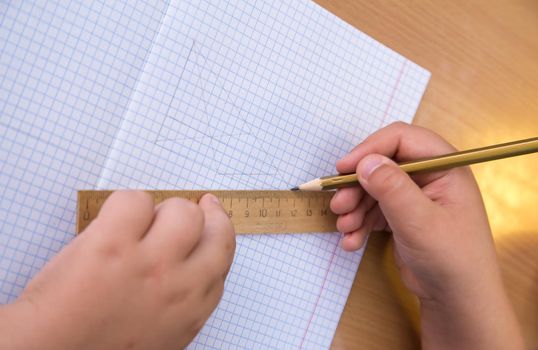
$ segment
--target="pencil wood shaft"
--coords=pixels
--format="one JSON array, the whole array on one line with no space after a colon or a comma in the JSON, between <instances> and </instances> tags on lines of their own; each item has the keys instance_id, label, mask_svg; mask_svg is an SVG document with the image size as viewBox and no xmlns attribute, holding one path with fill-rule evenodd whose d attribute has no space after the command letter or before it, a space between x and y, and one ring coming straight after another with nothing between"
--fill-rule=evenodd
<instances>
[{"instance_id":1,"label":"pencil wood shaft","mask_svg":"<svg viewBox=\"0 0 538 350\"><path fill-rule=\"evenodd\" d=\"M484 147L433 157L416 160L399 164L401 169L410 174L442 170L499 159L537 152L538 152L538 137L528 139ZM352 174L328 176L320 178L320 186L322 190L329 190L344 187L354 186L358 184L357 174Z\"/></svg>"}]
</instances>

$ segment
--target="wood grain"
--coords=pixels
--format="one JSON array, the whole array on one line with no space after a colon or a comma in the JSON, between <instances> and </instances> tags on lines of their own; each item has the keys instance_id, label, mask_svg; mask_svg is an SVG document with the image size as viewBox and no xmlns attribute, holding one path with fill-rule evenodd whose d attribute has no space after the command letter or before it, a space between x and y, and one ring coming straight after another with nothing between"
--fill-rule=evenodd
<instances>
[{"instance_id":1,"label":"wood grain","mask_svg":"<svg viewBox=\"0 0 538 350\"><path fill-rule=\"evenodd\" d=\"M536 136L538 131L538 1L416 1L316 0L319 4L357 28L429 70L433 75L415 118L414 123L434 130L460 149L464 149ZM508 292L521 324L528 348L538 349L538 245L538 154L472 166L482 192L495 239L502 272ZM416 300L403 288L394 265L388 234L377 234L371 238L333 342L332 349L366 348L371 349L416 349L419 345L418 310Z\"/></svg>"},{"instance_id":2,"label":"wood grain","mask_svg":"<svg viewBox=\"0 0 538 350\"><path fill-rule=\"evenodd\" d=\"M223 208L230 218L234 226L236 234L276 234L322 232L333 233L336 229L336 217L330 210L329 205L333 192L314 192L279 190L214 190L210 191L202 190L147 190L146 193L150 195L154 202L158 204L170 198L182 198L198 203L201 197L207 193L211 193L220 199ZM101 208L107 199L115 191L111 190L82 190L78 192L77 207L77 216L76 234L82 233L98 215Z\"/></svg>"}]
</instances>

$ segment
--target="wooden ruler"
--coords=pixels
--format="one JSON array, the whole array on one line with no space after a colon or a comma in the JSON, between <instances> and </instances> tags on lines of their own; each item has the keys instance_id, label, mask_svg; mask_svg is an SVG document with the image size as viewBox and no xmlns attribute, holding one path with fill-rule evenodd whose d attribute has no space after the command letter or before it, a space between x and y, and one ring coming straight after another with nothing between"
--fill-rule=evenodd
<instances>
[{"instance_id":1,"label":"wooden ruler","mask_svg":"<svg viewBox=\"0 0 538 350\"><path fill-rule=\"evenodd\" d=\"M336 232L336 216L329 210L329 203L334 193L330 192L254 191L241 190L235 191L161 190L147 191L153 198L156 204L172 197L181 197L197 203L203 194L210 192L220 199L238 234L329 232ZM78 191L77 222L77 233L82 232L97 215L102 205L112 191L85 191Z\"/></svg>"}]
</instances>

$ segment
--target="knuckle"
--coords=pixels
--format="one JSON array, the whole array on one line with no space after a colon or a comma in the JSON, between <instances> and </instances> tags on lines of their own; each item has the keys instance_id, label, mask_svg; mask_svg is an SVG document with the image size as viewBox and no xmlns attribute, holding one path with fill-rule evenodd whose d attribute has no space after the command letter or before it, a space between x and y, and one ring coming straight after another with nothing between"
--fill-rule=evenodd
<instances>
[{"instance_id":1,"label":"knuckle","mask_svg":"<svg viewBox=\"0 0 538 350\"><path fill-rule=\"evenodd\" d=\"M387 128L396 129L398 130L408 128L409 126L409 124L402 121L395 121L388 125Z\"/></svg>"},{"instance_id":2,"label":"knuckle","mask_svg":"<svg viewBox=\"0 0 538 350\"><path fill-rule=\"evenodd\" d=\"M345 231L346 227L345 218L343 216L339 216L337 219L336 224L337 230L340 232L347 232Z\"/></svg>"}]
</instances>

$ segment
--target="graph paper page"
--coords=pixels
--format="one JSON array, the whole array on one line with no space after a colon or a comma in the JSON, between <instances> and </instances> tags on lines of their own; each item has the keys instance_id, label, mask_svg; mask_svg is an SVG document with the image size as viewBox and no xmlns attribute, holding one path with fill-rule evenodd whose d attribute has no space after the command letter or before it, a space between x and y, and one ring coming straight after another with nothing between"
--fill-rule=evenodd
<instances>
[{"instance_id":1,"label":"graph paper page","mask_svg":"<svg viewBox=\"0 0 538 350\"><path fill-rule=\"evenodd\" d=\"M167 7L166 3L132 5L130 1L99 2L23 1L24 2L0 2L0 303L11 302L19 295L29 280L66 244L74 237L74 228L77 189L92 188L96 185L116 134Z\"/></svg>"},{"instance_id":2,"label":"graph paper page","mask_svg":"<svg viewBox=\"0 0 538 350\"><path fill-rule=\"evenodd\" d=\"M99 188L211 189L285 189L319 176L334 173L334 162L369 134L394 120L411 121L429 77L426 71L348 25L314 4L306 1L278 1L257 2L245 1L171 1L99 181ZM339 248L339 234L313 234L301 235L238 236L236 254L222 301L190 348L313 349L329 347L350 289L362 252L346 253Z\"/></svg>"}]
</instances>

